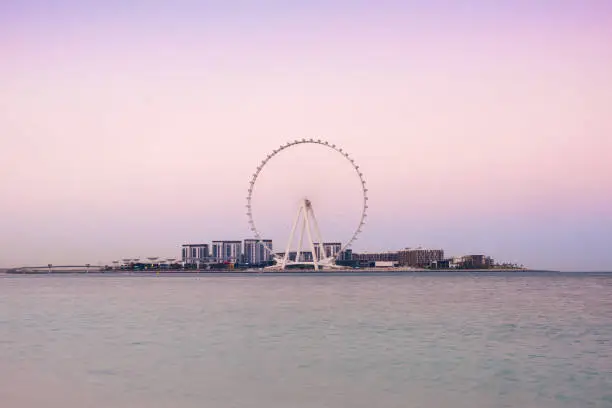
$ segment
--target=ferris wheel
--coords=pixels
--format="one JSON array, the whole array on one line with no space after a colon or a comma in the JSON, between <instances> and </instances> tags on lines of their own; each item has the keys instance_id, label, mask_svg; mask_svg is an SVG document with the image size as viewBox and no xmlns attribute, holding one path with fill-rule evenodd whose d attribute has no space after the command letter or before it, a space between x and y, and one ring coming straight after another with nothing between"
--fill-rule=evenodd
<instances>
[{"instance_id":1,"label":"ferris wheel","mask_svg":"<svg viewBox=\"0 0 612 408\"><path fill-rule=\"evenodd\" d=\"M272 257L276 264L274 268L283 269L293 264L308 264L313 266L315 270L322 268L336 268L336 261L357 239L362 230L367 216L368 202L368 197L365 178L359 167L351 156L341 148L334 144L318 139L302 139L288 142L274 150L261 161L251 179L247 199L247 215L250 228L256 239ZM289 239L283 255L276 255L257 227L255 221L252 203L254 190L257 184L258 178L271 159L291 148L295 149L308 144L322 146L336 152L351 165L361 187L360 218L352 233L345 242L340 244L340 250L326 251L323 245L323 241L315 214L312 201L306 197L301 200L292 227ZM290 259L290 249L295 237L296 230L299 230L299 242L294 260ZM312 260L301 260L301 255L306 254L303 250L304 238L306 238L307 244L306 250L310 250Z\"/></svg>"}]
</instances>

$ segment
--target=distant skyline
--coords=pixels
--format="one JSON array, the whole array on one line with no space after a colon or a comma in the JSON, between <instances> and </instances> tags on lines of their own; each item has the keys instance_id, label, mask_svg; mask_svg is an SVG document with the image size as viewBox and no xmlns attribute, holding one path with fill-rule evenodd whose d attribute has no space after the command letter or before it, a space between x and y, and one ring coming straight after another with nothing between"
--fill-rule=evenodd
<instances>
[{"instance_id":1,"label":"distant skyline","mask_svg":"<svg viewBox=\"0 0 612 408\"><path fill-rule=\"evenodd\" d=\"M520 1L283 2L277 1L9 1L0 2L0 267L67 262L109 263L115 259L142 256L180 256L181 243L251 238L244 210L247 184L256 166L270 150L291 139L320 138L341 145L357 160L369 184L370 204L368 223L353 250L391 250L420 246L444 249L448 254L485 253L500 261L517 262L536 268L571 270L612 270L612 2L598 0L542 2ZM319 198L319 207L331 210L325 240L343 239L351 221L338 212L341 204ZM293 205L262 194L258 211L281 212ZM333 190L348 202L355 186L338 183ZM325 161L325 174L345 172L342 162ZM280 226L269 225L277 249L285 243ZM298 175L311 167L300 160L286 177ZM268 191L286 181L279 173L268 181Z\"/></svg>"}]
</instances>

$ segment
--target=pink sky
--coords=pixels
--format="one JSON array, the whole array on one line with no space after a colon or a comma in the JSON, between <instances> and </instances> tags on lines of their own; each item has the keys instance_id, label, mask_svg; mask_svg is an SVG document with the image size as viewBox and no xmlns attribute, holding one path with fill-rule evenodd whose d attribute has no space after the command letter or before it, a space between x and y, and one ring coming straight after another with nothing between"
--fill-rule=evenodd
<instances>
[{"instance_id":1,"label":"pink sky","mask_svg":"<svg viewBox=\"0 0 612 408\"><path fill-rule=\"evenodd\" d=\"M250 237L244 213L244 198L250 176L263 156L281 143L298 138L322 138L343 146L358 161L368 181L371 195L369 224L354 250L379 250L421 245L446 248L448 255L482 251L500 259L551 268L612 269L612 12L605 1L568 1L535 6L530 2L467 2L462 8L450 2L324 3L290 7L270 2L233 4L154 2L91 2L87 8L66 0L49 7L42 2L4 2L0 9L0 171L2 218L0 222L0 266L73 262L107 263L122 257L177 255L180 243ZM328 186L330 194L349 197L351 184ZM330 240L342 239L348 224L327 231ZM279 200L262 197L262 205L272 210ZM270 232L277 245L286 239L278 229ZM301 171L292 167L278 179Z\"/></svg>"}]
</instances>

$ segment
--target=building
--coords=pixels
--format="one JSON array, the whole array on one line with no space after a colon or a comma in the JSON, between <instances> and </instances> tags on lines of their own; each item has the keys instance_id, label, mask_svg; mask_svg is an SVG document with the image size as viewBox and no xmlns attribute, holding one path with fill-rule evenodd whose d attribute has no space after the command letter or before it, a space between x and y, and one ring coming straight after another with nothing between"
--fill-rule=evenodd
<instances>
[{"instance_id":1,"label":"building","mask_svg":"<svg viewBox=\"0 0 612 408\"><path fill-rule=\"evenodd\" d=\"M479 254L477 255L464 255L455 263L459 265L457 266L464 269L484 269L491 268L494 264L493 258L483 255Z\"/></svg>"},{"instance_id":2,"label":"building","mask_svg":"<svg viewBox=\"0 0 612 408\"><path fill-rule=\"evenodd\" d=\"M312 251L301 251L300 253L300 257L299 262L312 262L314 261L312 253ZM298 251L294 251L290 252L289 257L292 260L296 260L297 252ZM315 247L315 251L317 251L318 247Z\"/></svg>"},{"instance_id":3,"label":"building","mask_svg":"<svg viewBox=\"0 0 612 408\"><path fill-rule=\"evenodd\" d=\"M344 261L349 261L353 260L353 254L352 249L348 248L349 249L344 250L341 255L340 254L339 260Z\"/></svg>"},{"instance_id":4,"label":"building","mask_svg":"<svg viewBox=\"0 0 612 408\"><path fill-rule=\"evenodd\" d=\"M398 262L396 261L375 261L374 263L374 267L379 268L389 268L396 267L398 266Z\"/></svg>"},{"instance_id":5,"label":"building","mask_svg":"<svg viewBox=\"0 0 612 408\"><path fill-rule=\"evenodd\" d=\"M218 240L216 241L212 241L212 249L211 260L218 263L240 263L242 260L242 241L222 241Z\"/></svg>"},{"instance_id":6,"label":"building","mask_svg":"<svg viewBox=\"0 0 612 408\"><path fill-rule=\"evenodd\" d=\"M321 245L317 242L315 242L313 243L314 247L314 253L319 261L321 258ZM311 256L312 256L312 252L310 251L311 252Z\"/></svg>"},{"instance_id":7,"label":"building","mask_svg":"<svg viewBox=\"0 0 612 408\"><path fill-rule=\"evenodd\" d=\"M312 251L301 251L300 253L300 257L299 262L313 262L313 260ZM288 254L288 260L292 261L296 261L297 253L297 251L290 251ZM281 259L284 258L285 254L284 252L278 252L280 253L276 253L276 256Z\"/></svg>"},{"instance_id":8,"label":"building","mask_svg":"<svg viewBox=\"0 0 612 408\"><path fill-rule=\"evenodd\" d=\"M455 256L451 258L450 257L449 267L452 268L461 268L463 265L463 257L459 256Z\"/></svg>"},{"instance_id":9,"label":"building","mask_svg":"<svg viewBox=\"0 0 612 408\"><path fill-rule=\"evenodd\" d=\"M342 244L338 242L326 242L328 243L323 243L323 251L325 255L325 257L336 257L340 252L342 248Z\"/></svg>"},{"instance_id":10,"label":"building","mask_svg":"<svg viewBox=\"0 0 612 408\"><path fill-rule=\"evenodd\" d=\"M272 261L272 256L270 251L273 251L272 240L264 240L260 241L256 239L245 239L243 249L244 259L244 263L253 265L257 265L267 263Z\"/></svg>"},{"instance_id":11,"label":"building","mask_svg":"<svg viewBox=\"0 0 612 408\"><path fill-rule=\"evenodd\" d=\"M406 249L398 251L398 261L400 266L421 267L421 268L430 266L434 262L442 261L444 258L444 251L441 249L408 248L407 248Z\"/></svg>"},{"instance_id":12,"label":"building","mask_svg":"<svg viewBox=\"0 0 612 408\"><path fill-rule=\"evenodd\" d=\"M322 257L324 258L332 257L336 257L340 252L342 248L342 244L337 242L329 242L321 244L314 242L315 255L319 261L321 258L321 248L322 246L324 256Z\"/></svg>"},{"instance_id":13,"label":"building","mask_svg":"<svg viewBox=\"0 0 612 408\"><path fill-rule=\"evenodd\" d=\"M182 244L181 258L182 262L186 264L190 264L203 263L208 261L210 257L209 248L209 244Z\"/></svg>"},{"instance_id":14,"label":"building","mask_svg":"<svg viewBox=\"0 0 612 408\"><path fill-rule=\"evenodd\" d=\"M344 250L336 260L336 264L340 266L344 266L350 268L355 268L360 266L360 264L358 260L353 257L353 253L351 249L349 249L351 248ZM366 265L364 266L370 266L368 265L370 264Z\"/></svg>"},{"instance_id":15,"label":"building","mask_svg":"<svg viewBox=\"0 0 612 408\"><path fill-rule=\"evenodd\" d=\"M430 265L431 268L434 269L449 269L451 266L451 260L449 259L442 259L444 260L433 261Z\"/></svg>"},{"instance_id":16,"label":"building","mask_svg":"<svg viewBox=\"0 0 612 408\"><path fill-rule=\"evenodd\" d=\"M398 252L389 251L387 252L378 252L368 253L370 252L362 253L352 253L352 259L357 260L363 262L399 262L398 256Z\"/></svg>"},{"instance_id":17,"label":"building","mask_svg":"<svg viewBox=\"0 0 612 408\"><path fill-rule=\"evenodd\" d=\"M375 267L376 263L384 263L382 265L386 263L397 264L398 262L398 256L397 252L388 251L386 252L374 252L356 253L352 253L351 260L345 260L341 261L342 265L354 267L360 267L364 268L371 267Z\"/></svg>"}]
</instances>

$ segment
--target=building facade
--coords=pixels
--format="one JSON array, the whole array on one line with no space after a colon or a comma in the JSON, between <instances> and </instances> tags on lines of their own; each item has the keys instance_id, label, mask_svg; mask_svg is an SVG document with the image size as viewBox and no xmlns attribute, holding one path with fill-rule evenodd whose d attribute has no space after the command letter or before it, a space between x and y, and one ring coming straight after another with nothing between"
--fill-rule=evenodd
<instances>
[{"instance_id":1,"label":"building facade","mask_svg":"<svg viewBox=\"0 0 612 408\"><path fill-rule=\"evenodd\" d=\"M336 257L340 252L342 248L342 244L338 242L326 242L328 243L323 243L323 250L326 258L327 257Z\"/></svg>"},{"instance_id":2,"label":"building facade","mask_svg":"<svg viewBox=\"0 0 612 408\"><path fill-rule=\"evenodd\" d=\"M256 239L245 239L243 249L244 258L244 262L248 264L252 264L256 265L266 263L272 261L272 255L270 251L273 250L272 240L264 240L260 241Z\"/></svg>"},{"instance_id":3,"label":"building facade","mask_svg":"<svg viewBox=\"0 0 612 408\"><path fill-rule=\"evenodd\" d=\"M444 251L440 249L408 248L403 250L398 251L398 261L400 266L421 267L421 268L429 266L433 263L444 259Z\"/></svg>"},{"instance_id":4,"label":"building facade","mask_svg":"<svg viewBox=\"0 0 612 408\"><path fill-rule=\"evenodd\" d=\"M314 244L315 254L318 260L322 259L321 254L321 249L324 255L323 258L336 257L340 252L342 248L342 244L338 242L325 242L321 244L315 242Z\"/></svg>"},{"instance_id":5,"label":"building facade","mask_svg":"<svg viewBox=\"0 0 612 408\"><path fill-rule=\"evenodd\" d=\"M203 263L208 261L210 257L209 248L209 244L182 244L181 258L182 262L186 264L190 264Z\"/></svg>"},{"instance_id":6,"label":"building facade","mask_svg":"<svg viewBox=\"0 0 612 408\"><path fill-rule=\"evenodd\" d=\"M462 256L455 262L457 266L456 267L467 269L485 269L490 268L494 266L494 262L492 258L488 256L479 254L477 255L466 255Z\"/></svg>"},{"instance_id":7,"label":"building facade","mask_svg":"<svg viewBox=\"0 0 612 408\"><path fill-rule=\"evenodd\" d=\"M398 252L394 251L389 252L357 253L352 253L352 259L364 262L398 262Z\"/></svg>"},{"instance_id":8,"label":"building facade","mask_svg":"<svg viewBox=\"0 0 612 408\"><path fill-rule=\"evenodd\" d=\"M339 260L344 261L349 261L353 260L353 254L352 249L348 248L349 249L344 250L341 255L340 254Z\"/></svg>"},{"instance_id":9,"label":"building facade","mask_svg":"<svg viewBox=\"0 0 612 408\"><path fill-rule=\"evenodd\" d=\"M212 241L212 248L211 261L219 263L238 263L242 262L242 241L222 241L218 240L216 241Z\"/></svg>"},{"instance_id":10,"label":"building facade","mask_svg":"<svg viewBox=\"0 0 612 408\"><path fill-rule=\"evenodd\" d=\"M299 262L313 262L313 260L312 251L301 251L300 253ZM297 253L297 251L289 251L288 256L288 260L292 261L296 261ZM276 256L280 258L284 258L285 254L286 253L282 252L280 253L276 253Z\"/></svg>"}]
</instances>

